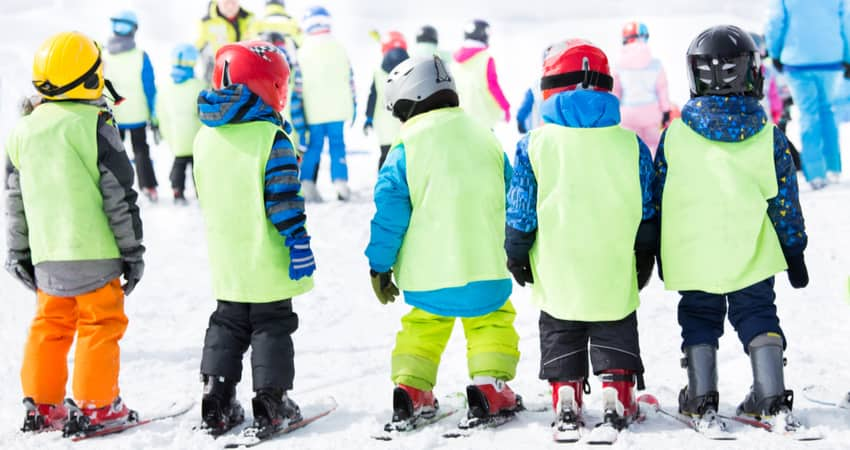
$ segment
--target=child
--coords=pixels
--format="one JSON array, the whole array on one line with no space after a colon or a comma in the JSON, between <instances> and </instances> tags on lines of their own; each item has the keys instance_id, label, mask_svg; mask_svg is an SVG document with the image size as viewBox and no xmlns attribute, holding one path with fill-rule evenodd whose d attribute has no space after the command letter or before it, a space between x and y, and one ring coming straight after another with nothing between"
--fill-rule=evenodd
<instances>
[{"instance_id":1,"label":"child","mask_svg":"<svg viewBox=\"0 0 850 450\"><path fill-rule=\"evenodd\" d=\"M122 11L111 18L113 34L107 45L107 52L103 55L106 77L112 81L117 91L125 95L124 101L111 103L122 141L126 132L130 133L133 150L133 156L139 183L140 190L153 203L159 199L156 188L158 185L150 156L150 151L146 134L149 124L156 136L158 132L155 110L156 89L153 69L147 53L136 46L135 35L139 25L136 14L131 11Z\"/></svg>"},{"instance_id":2,"label":"child","mask_svg":"<svg viewBox=\"0 0 850 450\"><path fill-rule=\"evenodd\" d=\"M241 379L243 353L252 347L253 389L257 394L252 401L254 422L250 430L259 437L271 434L301 419L299 408L286 394L292 389L294 374L294 352L291 334L298 328L298 318L292 307L292 297L311 291L315 264L305 224L304 201L299 194L298 169L294 147L288 134L289 124L281 121L280 113L286 105L289 69L281 52L271 42L251 41L225 45L217 52L213 78L213 90L202 92L198 100L202 124L194 143L194 173L202 209L206 222L213 290L219 304L211 316L204 343L201 372L205 384L202 405L202 427L215 436L242 422L244 413L235 396L236 385Z\"/></svg>"},{"instance_id":3,"label":"child","mask_svg":"<svg viewBox=\"0 0 850 450\"><path fill-rule=\"evenodd\" d=\"M510 112L510 106L499 84L494 60L489 52L489 24L482 20L474 20L467 25L464 34L465 41L460 49L455 52L452 71L455 77L462 108L487 127L492 129L499 121L509 122L511 117Z\"/></svg>"},{"instance_id":4,"label":"child","mask_svg":"<svg viewBox=\"0 0 850 450\"><path fill-rule=\"evenodd\" d=\"M537 80L524 94L523 101L518 109L516 118L518 133L525 134L529 131L535 129L543 123L540 109L543 101L542 94L539 84L539 79L540 75L538 73ZM544 62L548 49L542 53Z\"/></svg>"},{"instance_id":5,"label":"child","mask_svg":"<svg viewBox=\"0 0 850 450\"><path fill-rule=\"evenodd\" d=\"M660 61L652 56L647 43L649 33L646 25L638 22L628 22L622 30L622 47L617 70L614 75L614 87L613 92L621 101L622 127L635 131L650 149L654 153L659 141L661 130L669 124L671 107L668 92L666 74Z\"/></svg>"},{"instance_id":6,"label":"child","mask_svg":"<svg viewBox=\"0 0 850 450\"><path fill-rule=\"evenodd\" d=\"M784 429L791 430L801 425L791 414L793 392L785 389L783 374L783 353L786 341L775 310L774 274L786 269L793 288L804 288L809 281L803 254L807 241L799 202L797 180L785 136L769 122L759 103L763 82L758 49L748 34L736 26L722 25L706 29L693 40L687 52L691 99L682 110L682 120L674 120L662 138L656 158L656 179L655 196L661 219L661 249L659 269L667 289L681 291L678 313L688 383L679 395L679 411L701 422L701 427L723 430L726 425L716 417L719 402L716 353L726 312L752 364L753 386L737 412L766 419L780 414L785 417Z\"/></svg>"},{"instance_id":7,"label":"child","mask_svg":"<svg viewBox=\"0 0 850 450\"><path fill-rule=\"evenodd\" d=\"M646 284L652 272L657 236L650 194L652 162L648 147L632 132L619 126L619 103L611 93L613 83L606 55L599 48L582 39L571 39L550 48L544 63L541 84L544 100L542 107L544 124L524 137L517 146L515 170L508 197L506 248L510 270L518 284L533 283L532 300L540 309L541 379L550 381L556 418L553 427L557 434L575 434L582 423L583 391L588 385L588 355L593 365L593 373L602 378L604 426L622 429L639 415L633 388L643 389L643 367L639 347L636 310L639 303L638 290Z\"/></svg>"},{"instance_id":8,"label":"child","mask_svg":"<svg viewBox=\"0 0 850 450\"><path fill-rule=\"evenodd\" d=\"M513 326L516 313L509 299L512 288L501 244L504 240L505 186L510 178L511 168L494 135L458 106L458 98L453 79L438 56L405 60L390 73L386 88L387 108L403 123L399 140L381 169L375 191L376 212L372 222L371 239L366 251L371 270L372 286L380 303L393 302L399 290L391 280L394 267L398 283L413 311L403 317L392 359L392 379L396 386L393 396L393 418L386 431L414 429L420 420L436 415L438 404L433 393L440 359L457 317L461 317L467 339L469 372L473 383L467 387L469 411L463 426L475 426L490 421L495 415L511 415L521 408L521 400L505 382L514 378L518 359L518 336Z\"/></svg>"},{"instance_id":9,"label":"child","mask_svg":"<svg viewBox=\"0 0 850 450\"><path fill-rule=\"evenodd\" d=\"M381 153L378 168L382 167L391 146L397 138L401 123L385 107L386 103L384 92L387 78L391 70L408 57L406 41L401 33L397 31L389 31L382 42L382 49L383 59L380 67L375 70L369 96L367 101L366 118L362 131L367 135L372 129L376 130Z\"/></svg>"},{"instance_id":10,"label":"child","mask_svg":"<svg viewBox=\"0 0 850 450\"><path fill-rule=\"evenodd\" d=\"M36 53L33 66L33 84L44 99L11 132L6 149L13 167L7 178L7 270L37 294L36 313L25 348L21 377L27 410L23 432L64 429L66 436L87 431L105 424L137 420L137 415L122 402L118 385L120 354L119 342L129 322L124 312L124 297L133 291L144 271L141 221L133 187L133 171L102 95L104 85L103 64L97 44L79 32L63 32L49 38ZM73 383L74 400L62 401L68 376L67 355L77 333ZM122 273L127 283L119 283Z\"/></svg>"},{"instance_id":11,"label":"child","mask_svg":"<svg viewBox=\"0 0 850 450\"><path fill-rule=\"evenodd\" d=\"M160 87L157 99L157 109L163 137L168 143L175 157L170 176L175 204L183 205L188 204L184 194L187 167L192 165L193 141L201 125L198 118L197 105L198 94L204 89L204 83L194 76L194 68L198 58L198 53L194 46L187 44L182 44L174 48L172 55L173 65L170 82Z\"/></svg>"},{"instance_id":12,"label":"child","mask_svg":"<svg viewBox=\"0 0 850 450\"><path fill-rule=\"evenodd\" d=\"M273 43L283 54L290 68L289 93L287 97L287 104L282 114L284 120L292 124L290 135L291 140L297 144L298 154L302 154L306 148L306 127L303 109L303 81L299 64L295 57L296 53L292 39L278 32L272 31L267 31L259 34L257 39Z\"/></svg>"},{"instance_id":13,"label":"child","mask_svg":"<svg viewBox=\"0 0 850 450\"><path fill-rule=\"evenodd\" d=\"M439 48L439 37L436 28L431 25L423 25L417 32L415 42L410 50L411 56L422 57L428 57L436 55L445 61L451 60L451 54L447 51L443 50Z\"/></svg>"},{"instance_id":14,"label":"child","mask_svg":"<svg viewBox=\"0 0 850 450\"><path fill-rule=\"evenodd\" d=\"M331 34L331 19L327 9L320 7L312 7L307 12L303 22L306 34L298 53L298 57L303 76L303 90L304 112L308 128L309 139L307 150L303 156L301 178L305 199L310 202L318 202L322 201L315 182L324 142L327 137L331 162L331 175L339 200L347 201L351 195L348 183L348 170L343 129L345 120L355 121L356 113L353 73L346 51L339 40Z\"/></svg>"}]
</instances>

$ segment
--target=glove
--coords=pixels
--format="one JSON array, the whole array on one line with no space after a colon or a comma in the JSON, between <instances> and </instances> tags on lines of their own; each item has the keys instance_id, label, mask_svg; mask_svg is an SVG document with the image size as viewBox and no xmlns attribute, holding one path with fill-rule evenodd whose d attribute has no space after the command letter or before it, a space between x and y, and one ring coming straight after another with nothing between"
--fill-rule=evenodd
<instances>
[{"instance_id":1,"label":"glove","mask_svg":"<svg viewBox=\"0 0 850 450\"><path fill-rule=\"evenodd\" d=\"M507 265L508 270L509 270L518 284L524 287L526 283L534 283L533 275L530 267L530 263L527 258L521 261L513 258L508 258Z\"/></svg>"},{"instance_id":2,"label":"glove","mask_svg":"<svg viewBox=\"0 0 850 450\"><path fill-rule=\"evenodd\" d=\"M6 270L13 276L25 285L30 291L36 291L34 268L29 252L9 251L8 257L5 266Z\"/></svg>"},{"instance_id":3,"label":"glove","mask_svg":"<svg viewBox=\"0 0 850 450\"><path fill-rule=\"evenodd\" d=\"M639 290L645 287L650 279L655 262L655 256L652 252L640 251L635 251L636 257L637 281Z\"/></svg>"},{"instance_id":4,"label":"glove","mask_svg":"<svg viewBox=\"0 0 850 450\"><path fill-rule=\"evenodd\" d=\"M671 113L669 110L663 112L662 115L661 128L665 128L669 125L671 118Z\"/></svg>"},{"instance_id":5,"label":"glove","mask_svg":"<svg viewBox=\"0 0 850 450\"><path fill-rule=\"evenodd\" d=\"M808 286L809 278L803 255L802 252L796 255L790 255L786 254L785 257L788 267L787 272L789 281L793 288L798 289Z\"/></svg>"},{"instance_id":6,"label":"glove","mask_svg":"<svg viewBox=\"0 0 850 450\"><path fill-rule=\"evenodd\" d=\"M392 281L392 270L385 272L375 272L374 270L370 270L371 284L376 297L383 304L392 303L399 294L399 289Z\"/></svg>"},{"instance_id":7,"label":"glove","mask_svg":"<svg viewBox=\"0 0 850 450\"><path fill-rule=\"evenodd\" d=\"M125 295L129 295L133 291L143 275L145 265L142 257L145 251L145 247L141 245L130 250L121 250L123 263L122 272L126 282L122 286Z\"/></svg>"},{"instance_id":8,"label":"glove","mask_svg":"<svg viewBox=\"0 0 850 450\"><path fill-rule=\"evenodd\" d=\"M367 117L364 123L363 128L363 132L364 136L368 136L373 129L374 128L373 123L373 119L369 117Z\"/></svg>"},{"instance_id":9,"label":"glove","mask_svg":"<svg viewBox=\"0 0 850 450\"><path fill-rule=\"evenodd\" d=\"M772 59L773 66L775 67L777 71L781 73L784 69L784 65L783 64L778 58L773 58L775 59Z\"/></svg>"},{"instance_id":10,"label":"glove","mask_svg":"<svg viewBox=\"0 0 850 450\"><path fill-rule=\"evenodd\" d=\"M528 130L526 129L525 124L521 121L518 120L517 123L517 128L519 133L522 134L526 134Z\"/></svg>"},{"instance_id":11,"label":"glove","mask_svg":"<svg viewBox=\"0 0 850 450\"><path fill-rule=\"evenodd\" d=\"M843 65L844 67L844 78L850 80L850 63L845 62Z\"/></svg>"},{"instance_id":12,"label":"glove","mask_svg":"<svg viewBox=\"0 0 850 450\"><path fill-rule=\"evenodd\" d=\"M289 275L292 280L298 280L304 277L310 276L314 273L316 266L314 256L309 244L311 239L308 235L296 238L288 237L285 242L290 251L290 256Z\"/></svg>"},{"instance_id":13,"label":"glove","mask_svg":"<svg viewBox=\"0 0 850 450\"><path fill-rule=\"evenodd\" d=\"M153 136L154 144L159 145L162 139L160 130L158 120L154 118L149 122L149 126Z\"/></svg>"}]
</instances>

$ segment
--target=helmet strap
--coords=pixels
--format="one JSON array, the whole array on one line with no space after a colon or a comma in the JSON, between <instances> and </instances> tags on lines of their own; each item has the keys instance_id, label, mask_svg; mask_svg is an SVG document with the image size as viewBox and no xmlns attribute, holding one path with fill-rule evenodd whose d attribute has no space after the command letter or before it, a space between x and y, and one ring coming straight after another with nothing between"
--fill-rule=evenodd
<instances>
[{"instance_id":1,"label":"helmet strap","mask_svg":"<svg viewBox=\"0 0 850 450\"><path fill-rule=\"evenodd\" d=\"M89 78L95 74L101 63L100 51L98 51L98 56L93 66L78 78L63 86L55 86L48 80L37 86L34 81L33 83L37 91L43 95L49 97L56 97L66 93L80 85L86 82Z\"/></svg>"},{"instance_id":2,"label":"helmet strap","mask_svg":"<svg viewBox=\"0 0 850 450\"><path fill-rule=\"evenodd\" d=\"M585 89L589 86L595 86L609 91L613 89L613 77L600 72L587 70L571 72L561 74L546 76L541 79L540 88L545 90L572 86L581 84Z\"/></svg>"}]
</instances>

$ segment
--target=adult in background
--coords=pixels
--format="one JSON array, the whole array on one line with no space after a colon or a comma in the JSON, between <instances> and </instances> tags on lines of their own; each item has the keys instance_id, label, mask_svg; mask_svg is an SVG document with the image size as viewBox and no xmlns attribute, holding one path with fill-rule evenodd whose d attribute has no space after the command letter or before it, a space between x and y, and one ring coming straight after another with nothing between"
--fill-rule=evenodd
<instances>
[{"instance_id":1,"label":"adult in background","mask_svg":"<svg viewBox=\"0 0 850 450\"><path fill-rule=\"evenodd\" d=\"M786 74L792 95L801 112L802 151L801 156L804 176L813 189L822 189L829 183L837 183L841 172L841 165L838 130L832 107L836 85L842 72L845 78L850 78L850 0L821 0L816 2L800 0L771 0L765 35L769 54L773 56L773 63L777 70Z\"/></svg>"},{"instance_id":2,"label":"adult in background","mask_svg":"<svg viewBox=\"0 0 850 450\"><path fill-rule=\"evenodd\" d=\"M108 40L107 51L103 56L105 75L113 84L117 92L124 97L123 102L115 98L116 103L110 102L122 142L129 131L132 144L134 162L141 192L152 202L158 201L157 182L150 155L150 150L147 140L147 127L150 125L156 137L159 133L155 111L156 88L153 68L148 54L136 46L135 35L139 25L135 12L125 10L111 17L113 36Z\"/></svg>"},{"instance_id":3,"label":"adult in background","mask_svg":"<svg viewBox=\"0 0 850 450\"><path fill-rule=\"evenodd\" d=\"M239 0L212 0L209 4L208 13L200 20L198 28L198 38L196 46L201 56L202 65L198 66L203 69L201 75L204 80L210 81L213 67L214 56L219 48L225 44L237 42L249 38L249 28L254 18L253 14L241 7Z\"/></svg>"}]
</instances>

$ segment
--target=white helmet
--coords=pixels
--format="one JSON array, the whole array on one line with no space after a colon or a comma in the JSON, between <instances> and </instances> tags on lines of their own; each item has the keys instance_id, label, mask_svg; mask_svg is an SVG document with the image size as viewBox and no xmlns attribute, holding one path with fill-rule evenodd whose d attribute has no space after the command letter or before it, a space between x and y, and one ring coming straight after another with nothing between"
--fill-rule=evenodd
<instances>
[{"instance_id":1,"label":"white helmet","mask_svg":"<svg viewBox=\"0 0 850 450\"><path fill-rule=\"evenodd\" d=\"M418 114L442 107L455 107L459 105L458 96L454 81L445 64L437 55L430 57L415 57L407 59L399 64L390 72L385 89L386 107L392 114L403 122Z\"/></svg>"}]
</instances>

